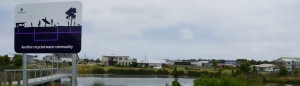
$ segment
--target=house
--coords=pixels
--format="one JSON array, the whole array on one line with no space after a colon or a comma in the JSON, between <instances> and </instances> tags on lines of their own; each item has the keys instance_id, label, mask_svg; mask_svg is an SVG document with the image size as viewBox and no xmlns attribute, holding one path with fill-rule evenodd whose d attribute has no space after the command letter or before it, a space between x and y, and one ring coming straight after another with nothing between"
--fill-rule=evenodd
<instances>
[{"instance_id":1,"label":"house","mask_svg":"<svg viewBox=\"0 0 300 86\"><path fill-rule=\"evenodd\" d=\"M55 62L53 63L61 62L60 59L57 59L59 58L53 55L47 55L43 57L44 62Z\"/></svg>"},{"instance_id":2,"label":"house","mask_svg":"<svg viewBox=\"0 0 300 86\"><path fill-rule=\"evenodd\" d=\"M289 70L287 71L292 71L296 69L296 68L299 69L300 67L300 57L282 57L278 58L278 59L274 61L276 66L279 67L284 66Z\"/></svg>"},{"instance_id":3,"label":"house","mask_svg":"<svg viewBox=\"0 0 300 86\"><path fill-rule=\"evenodd\" d=\"M130 65L134 62L136 62L136 59L129 59L129 56L125 56L111 55L104 55L103 54L102 59L101 61L102 65L107 66L118 65L122 65L129 66Z\"/></svg>"},{"instance_id":4,"label":"house","mask_svg":"<svg viewBox=\"0 0 300 86\"><path fill-rule=\"evenodd\" d=\"M46 61L51 62L57 63L55 62L62 63L68 63L72 62L72 57L73 53L55 53L53 54L44 56L43 59L46 63ZM79 59L78 61L79 57L77 55L76 58L77 56L76 62L79 63Z\"/></svg>"},{"instance_id":5,"label":"house","mask_svg":"<svg viewBox=\"0 0 300 86\"><path fill-rule=\"evenodd\" d=\"M252 70L253 66L257 67L257 70L266 71L266 72L270 72L274 71L274 68L276 68L276 65L272 64L259 64L261 65L256 65L250 66Z\"/></svg>"},{"instance_id":6,"label":"house","mask_svg":"<svg viewBox=\"0 0 300 86\"><path fill-rule=\"evenodd\" d=\"M203 66L208 63L210 62L208 61L195 61L190 63L192 64L190 65L197 66Z\"/></svg>"},{"instance_id":7,"label":"house","mask_svg":"<svg viewBox=\"0 0 300 86\"><path fill-rule=\"evenodd\" d=\"M236 67L237 63L237 61L235 60L219 60L219 64L218 65L223 67L226 66L232 67Z\"/></svg>"},{"instance_id":8,"label":"house","mask_svg":"<svg viewBox=\"0 0 300 86\"><path fill-rule=\"evenodd\" d=\"M148 60L145 59L143 60L139 63L138 62L138 67L145 67L150 66L154 66L159 67L157 66L162 66L165 62L162 61L164 60L150 59L149 60L147 59Z\"/></svg>"}]
</instances>

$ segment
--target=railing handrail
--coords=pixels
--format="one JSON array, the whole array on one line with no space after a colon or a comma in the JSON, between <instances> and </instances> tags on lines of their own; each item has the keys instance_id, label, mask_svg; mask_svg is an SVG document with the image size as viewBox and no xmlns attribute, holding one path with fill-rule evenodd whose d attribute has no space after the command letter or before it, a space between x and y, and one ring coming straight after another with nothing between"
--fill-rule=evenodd
<instances>
[{"instance_id":1,"label":"railing handrail","mask_svg":"<svg viewBox=\"0 0 300 86\"><path fill-rule=\"evenodd\" d=\"M41 69L27 69L27 71L39 71L52 70L67 70L67 68L62 69L60 68L43 68ZM3 70L6 72L10 72L19 71L23 71L23 69L10 69L8 70Z\"/></svg>"}]
</instances>

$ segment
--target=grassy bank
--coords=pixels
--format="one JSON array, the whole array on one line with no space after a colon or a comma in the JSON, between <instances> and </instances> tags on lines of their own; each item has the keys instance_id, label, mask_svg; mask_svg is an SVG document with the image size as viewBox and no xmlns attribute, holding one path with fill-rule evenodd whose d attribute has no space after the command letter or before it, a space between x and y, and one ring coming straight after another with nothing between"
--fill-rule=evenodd
<instances>
[{"instance_id":1,"label":"grassy bank","mask_svg":"<svg viewBox=\"0 0 300 86\"><path fill-rule=\"evenodd\" d=\"M194 80L194 86L263 86L263 84L260 79L261 78L255 77L251 77L251 78L243 76L230 76L224 75L226 76L216 77L210 77L204 76L206 77L201 77L198 79Z\"/></svg>"},{"instance_id":2,"label":"grassy bank","mask_svg":"<svg viewBox=\"0 0 300 86\"><path fill-rule=\"evenodd\" d=\"M172 75L173 69L171 68L158 69L148 68L142 68L124 67L105 67L97 65L90 66L86 66L82 65L80 66L78 66L78 70L79 74L109 74L126 75ZM216 75L217 71L218 70L210 69L193 69L181 68L179 67L177 72L179 76L180 75L189 76L193 76L198 77L202 75L207 75L212 76ZM228 72L224 72L224 74L230 73ZM226 71L228 71L227 69Z\"/></svg>"},{"instance_id":3,"label":"grassy bank","mask_svg":"<svg viewBox=\"0 0 300 86\"><path fill-rule=\"evenodd\" d=\"M263 79L263 82L267 83L271 83L284 84L300 84L300 77L293 77L285 76L281 77L277 76L265 76L261 79Z\"/></svg>"}]
</instances>

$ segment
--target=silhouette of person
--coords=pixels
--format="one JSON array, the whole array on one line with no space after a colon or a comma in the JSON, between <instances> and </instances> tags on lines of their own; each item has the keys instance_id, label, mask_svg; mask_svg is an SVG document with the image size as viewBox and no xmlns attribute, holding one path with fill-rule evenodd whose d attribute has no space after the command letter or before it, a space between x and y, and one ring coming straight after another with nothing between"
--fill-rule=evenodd
<instances>
[{"instance_id":1,"label":"silhouette of person","mask_svg":"<svg viewBox=\"0 0 300 86\"><path fill-rule=\"evenodd\" d=\"M33 27L32 21L31 23L31 27Z\"/></svg>"},{"instance_id":2,"label":"silhouette of person","mask_svg":"<svg viewBox=\"0 0 300 86\"><path fill-rule=\"evenodd\" d=\"M53 19L51 19L51 26L53 23Z\"/></svg>"},{"instance_id":3,"label":"silhouette of person","mask_svg":"<svg viewBox=\"0 0 300 86\"><path fill-rule=\"evenodd\" d=\"M69 25L69 20L68 22L68 27Z\"/></svg>"},{"instance_id":4,"label":"silhouette of person","mask_svg":"<svg viewBox=\"0 0 300 86\"><path fill-rule=\"evenodd\" d=\"M39 19L38 27L40 27L41 21Z\"/></svg>"}]
</instances>

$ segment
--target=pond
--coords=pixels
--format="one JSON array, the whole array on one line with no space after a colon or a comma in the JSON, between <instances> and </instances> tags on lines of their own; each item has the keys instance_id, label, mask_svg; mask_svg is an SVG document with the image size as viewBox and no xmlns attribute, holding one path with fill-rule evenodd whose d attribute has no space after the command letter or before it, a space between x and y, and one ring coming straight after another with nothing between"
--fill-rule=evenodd
<instances>
[{"instance_id":1,"label":"pond","mask_svg":"<svg viewBox=\"0 0 300 86\"><path fill-rule=\"evenodd\" d=\"M102 81L107 86L165 86L167 82L170 86L174 79L172 76L166 75L113 75L105 74L102 74L98 75L80 75L78 78L77 76L78 86L91 86L94 82L98 81ZM193 86L193 80L197 78L195 77L181 76L183 77L179 77L179 82L180 82L182 86ZM70 79L66 78L64 80L63 78L61 84L68 84L70 83Z\"/></svg>"}]
</instances>

